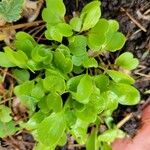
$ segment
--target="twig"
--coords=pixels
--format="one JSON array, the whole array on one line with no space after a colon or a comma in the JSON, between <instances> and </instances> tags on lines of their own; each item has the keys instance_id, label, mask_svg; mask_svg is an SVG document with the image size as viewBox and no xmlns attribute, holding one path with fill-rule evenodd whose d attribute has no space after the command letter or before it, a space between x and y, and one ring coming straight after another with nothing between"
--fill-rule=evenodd
<instances>
[{"instance_id":1,"label":"twig","mask_svg":"<svg viewBox=\"0 0 150 150\"><path fill-rule=\"evenodd\" d=\"M147 31L144 26L143 26L134 18L129 14L130 13L126 11L128 10L126 10L122 7L121 6L121 11L124 11L129 18L139 27L142 31L147 32Z\"/></svg>"},{"instance_id":2,"label":"twig","mask_svg":"<svg viewBox=\"0 0 150 150\"><path fill-rule=\"evenodd\" d=\"M0 27L0 30L6 29L4 30L11 29L19 29L25 27L37 26L42 23L44 23L44 21L40 20L38 21L31 22L27 23L24 23L15 25L5 26L7 27L3 26L5 27Z\"/></svg>"},{"instance_id":3,"label":"twig","mask_svg":"<svg viewBox=\"0 0 150 150\"><path fill-rule=\"evenodd\" d=\"M129 113L126 117L121 120L117 125L118 128L120 128L128 121L133 117L133 113Z\"/></svg>"}]
</instances>

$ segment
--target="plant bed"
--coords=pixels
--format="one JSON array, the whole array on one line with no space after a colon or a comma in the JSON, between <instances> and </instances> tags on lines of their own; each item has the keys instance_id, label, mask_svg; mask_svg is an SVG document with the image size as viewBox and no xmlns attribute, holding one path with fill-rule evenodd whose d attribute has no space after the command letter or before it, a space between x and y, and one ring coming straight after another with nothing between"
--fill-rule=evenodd
<instances>
[{"instance_id":1,"label":"plant bed","mask_svg":"<svg viewBox=\"0 0 150 150\"><path fill-rule=\"evenodd\" d=\"M135 136L140 125L141 104L148 97L149 89L149 85L142 84L148 81L149 75L145 75L148 71L149 59L148 50L143 53L143 47L149 49L148 45L149 39L148 20L143 20L142 25L134 19L136 15L131 14L127 8L133 9L137 9L141 6L140 10L144 15L143 5L139 2L133 1L131 4L126 1L119 2L117 0L113 2L106 1L102 1L102 15L101 17L100 5L100 1L77 1L72 3L66 0L65 2L67 9L62 1L47 0L46 7L41 13L43 19L46 24L46 28L42 21L38 22L42 24L34 39L31 35L21 31L15 34L15 37L9 46L5 47L0 53L1 61L1 90L2 95L1 110L1 126L5 132L1 131L2 143L3 147L21 149L38 149L50 150L57 149L71 149L69 150L79 149L96 150L100 148L106 150L112 149L110 144L116 137L123 137L124 135L120 128L131 136ZM140 60L140 66L136 69L138 61L128 50L134 53ZM110 20L116 18L120 23L121 28L118 32L119 24L114 20ZM126 106L138 104L140 99L140 93L142 96L142 100L139 105L133 106ZM117 51L125 44L125 38L127 42L121 52ZM32 27L26 30L27 33L35 30ZM25 24L29 26L34 24L34 22ZM126 38L120 31L121 29L126 36ZM45 30L46 38L42 35ZM143 37L142 43L138 42ZM128 24L123 24L126 20ZM141 31L137 32L138 27ZM139 94L137 89L141 90ZM108 18L108 20L102 18ZM136 83L134 79L137 79Z\"/></svg>"}]
</instances>

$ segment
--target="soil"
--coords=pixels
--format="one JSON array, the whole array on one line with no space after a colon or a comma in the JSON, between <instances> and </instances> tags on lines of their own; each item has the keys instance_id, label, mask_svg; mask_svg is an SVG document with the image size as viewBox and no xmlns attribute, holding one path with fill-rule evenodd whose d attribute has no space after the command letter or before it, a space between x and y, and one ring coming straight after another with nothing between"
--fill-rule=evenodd
<instances>
[{"instance_id":1,"label":"soil","mask_svg":"<svg viewBox=\"0 0 150 150\"><path fill-rule=\"evenodd\" d=\"M140 121L141 105L149 98L149 94L146 94L146 91L150 90L150 11L149 14L145 14L150 8L150 1L148 0L102 0L102 17L109 19L115 19L119 22L120 26L120 31L124 33L127 37L127 41L123 49L117 53L111 54L113 59L121 53L126 51L130 51L139 59L140 63L139 67L130 73L132 73L136 80L135 86L140 90L141 94L141 102L139 105L130 107L120 106L118 110L113 114L114 120L117 123L123 119L126 115L130 113L134 113L133 117L120 128L132 137L136 134L137 130L140 125ZM92 0L64 0L67 10L67 16L70 17L73 15L74 11L80 11L86 3L90 2ZM33 146L34 141L31 135L25 132L13 137L15 142L19 141L23 141L18 150L31 150ZM8 138L9 139L2 139L0 145L0 149L13 149L8 147L11 147L10 140L13 140ZM73 150L79 150L84 149L79 146L78 148L74 148ZM59 148L59 150L68 150L64 146L63 148ZM141 25L137 27L137 22ZM147 30L144 33L143 28ZM4 46L1 43L0 46ZM138 14L139 11L141 15ZM131 20L134 18L134 21Z\"/></svg>"}]
</instances>

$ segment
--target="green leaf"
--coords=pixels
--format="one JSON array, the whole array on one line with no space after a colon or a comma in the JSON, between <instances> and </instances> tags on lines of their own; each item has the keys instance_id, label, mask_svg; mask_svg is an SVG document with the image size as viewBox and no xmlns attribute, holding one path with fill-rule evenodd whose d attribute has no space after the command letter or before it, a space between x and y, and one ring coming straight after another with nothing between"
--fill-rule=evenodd
<instances>
[{"instance_id":1,"label":"green leaf","mask_svg":"<svg viewBox=\"0 0 150 150\"><path fill-rule=\"evenodd\" d=\"M0 137L3 138L7 136L12 135L17 131L17 127L16 129L15 124L13 121L11 121L6 123L0 122L0 130L1 128L0 133Z\"/></svg>"},{"instance_id":2,"label":"green leaf","mask_svg":"<svg viewBox=\"0 0 150 150\"><path fill-rule=\"evenodd\" d=\"M118 129L108 129L110 130L106 130L105 132L98 136L98 140L101 142L113 142L116 138L120 138L124 137L125 134L123 133L124 132Z\"/></svg>"},{"instance_id":3,"label":"green leaf","mask_svg":"<svg viewBox=\"0 0 150 150\"><path fill-rule=\"evenodd\" d=\"M92 106L94 105L85 105L87 106L83 107L85 109L81 110L76 110L75 113L77 117L78 118L83 121L89 123L94 123L96 121L97 117L97 112L95 111L95 107Z\"/></svg>"},{"instance_id":4,"label":"green leaf","mask_svg":"<svg viewBox=\"0 0 150 150\"><path fill-rule=\"evenodd\" d=\"M67 141L67 137L66 133L64 133L58 142L59 147L60 146L64 146L65 145Z\"/></svg>"},{"instance_id":5,"label":"green leaf","mask_svg":"<svg viewBox=\"0 0 150 150\"><path fill-rule=\"evenodd\" d=\"M11 62L17 66L19 66L21 68L26 68L28 59L27 55L22 51L21 50L15 51L14 51L10 48L9 47L5 47L4 49L5 53L9 60Z\"/></svg>"},{"instance_id":6,"label":"green leaf","mask_svg":"<svg viewBox=\"0 0 150 150\"><path fill-rule=\"evenodd\" d=\"M100 6L101 3L98 1L94 1L92 2L91 2L84 7L81 13L81 15L80 15L83 22L82 28L81 31L84 31L89 29L95 26L99 19L101 15Z\"/></svg>"},{"instance_id":7,"label":"green leaf","mask_svg":"<svg viewBox=\"0 0 150 150\"><path fill-rule=\"evenodd\" d=\"M74 36L69 39L69 48L72 54L76 56L81 56L85 55L86 51L87 41L86 37L82 35L76 35L78 36Z\"/></svg>"},{"instance_id":8,"label":"green leaf","mask_svg":"<svg viewBox=\"0 0 150 150\"><path fill-rule=\"evenodd\" d=\"M32 115L34 116L31 116L27 123L26 123L22 126L28 130L31 130L36 129L41 122L45 117L45 114L44 114L40 111L37 112Z\"/></svg>"},{"instance_id":9,"label":"green leaf","mask_svg":"<svg viewBox=\"0 0 150 150\"><path fill-rule=\"evenodd\" d=\"M113 34L110 41L108 42L106 48L105 49L109 51L113 52L122 48L125 43L126 39L124 35L122 33L118 32L117 32Z\"/></svg>"},{"instance_id":10,"label":"green leaf","mask_svg":"<svg viewBox=\"0 0 150 150\"><path fill-rule=\"evenodd\" d=\"M116 82L119 83L133 84L135 83L135 80L131 77L128 75L124 73L113 70L107 70L108 75Z\"/></svg>"},{"instance_id":11,"label":"green leaf","mask_svg":"<svg viewBox=\"0 0 150 150\"><path fill-rule=\"evenodd\" d=\"M56 0L58 1L54 0L46 0L46 8L43 10L42 15L43 20L47 23L51 25L55 25L59 23L64 22L64 16L66 11L65 6L63 2L63 0Z\"/></svg>"},{"instance_id":12,"label":"green leaf","mask_svg":"<svg viewBox=\"0 0 150 150\"><path fill-rule=\"evenodd\" d=\"M30 76L29 72L27 70L15 69L13 70L12 71L13 76L14 75L18 82L19 83L21 84L22 83L29 80Z\"/></svg>"},{"instance_id":13,"label":"green leaf","mask_svg":"<svg viewBox=\"0 0 150 150\"><path fill-rule=\"evenodd\" d=\"M88 59L88 57L85 53L85 55L79 56L72 56L72 61L75 66L80 67L83 63L84 61Z\"/></svg>"},{"instance_id":14,"label":"green leaf","mask_svg":"<svg viewBox=\"0 0 150 150\"><path fill-rule=\"evenodd\" d=\"M78 17L74 17L70 20L70 24L73 30L79 32L81 30L82 24L82 19Z\"/></svg>"},{"instance_id":15,"label":"green leaf","mask_svg":"<svg viewBox=\"0 0 150 150\"><path fill-rule=\"evenodd\" d=\"M58 30L56 26L50 26L49 28L48 26L47 34L46 38L47 36L49 40L54 40L60 42L62 41L63 36ZM50 38L49 39L49 37L50 37Z\"/></svg>"},{"instance_id":16,"label":"green leaf","mask_svg":"<svg viewBox=\"0 0 150 150\"><path fill-rule=\"evenodd\" d=\"M49 66L53 58L52 52L49 50L51 49L49 49L44 45L38 45L36 46L32 49L31 55L32 59L36 62L42 62L46 64L49 64Z\"/></svg>"},{"instance_id":17,"label":"green leaf","mask_svg":"<svg viewBox=\"0 0 150 150\"><path fill-rule=\"evenodd\" d=\"M20 31L21 32L17 32L15 38L16 36L15 45L16 49L21 50L30 58L31 56L32 49L34 49L34 48L37 44L33 37L27 33Z\"/></svg>"},{"instance_id":18,"label":"green leaf","mask_svg":"<svg viewBox=\"0 0 150 150\"><path fill-rule=\"evenodd\" d=\"M7 22L11 22L16 21L20 18L21 18L21 14L23 6L24 0L2 0L0 3L0 20L3 20Z\"/></svg>"},{"instance_id":19,"label":"green leaf","mask_svg":"<svg viewBox=\"0 0 150 150\"><path fill-rule=\"evenodd\" d=\"M44 79L43 80L43 85L46 90L60 93L61 94L64 92L66 87L64 79L58 76L50 75L52 76L49 76Z\"/></svg>"},{"instance_id":20,"label":"green leaf","mask_svg":"<svg viewBox=\"0 0 150 150\"><path fill-rule=\"evenodd\" d=\"M40 124L37 129L37 133L39 142L40 142L46 145L50 145L50 147L52 147L56 145L57 145L57 144L64 133L66 126L64 115L62 112L60 113L56 113L56 114L54 113L52 114L48 117L43 120Z\"/></svg>"},{"instance_id":21,"label":"green leaf","mask_svg":"<svg viewBox=\"0 0 150 150\"><path fill-rule=\"evenodd\" d=\"M96 88L97 86L100 90L102 92L106 90L107 90L109 83L109 79L106 75L102 74L98 75L97 75L93 77L96 85Z\"/></svg>"},{"instance_id":22,"label":"green leaf","mask_svg":"<svg viewBox=\"0 0 150 150\"><path fill-rule=\"evenodd\" d=\"M102 100L106 102L104 103L105 105L105 110L108 110L112 112L113 111L116 109L117 109L118 105L118 97L115 93L111 91L106 91L108 92L103 92L100 97L101 97Z\"/></svg>"},{"instance_id":23,"label":"green leaf","mask_svg":"<svg viewBox=\"0 0 150 150\"><path fill-rule=\"evenodd\" d=\"M54 62L55 66L61 70L62 72L67 73L71 72L72 68L73 70L73 65L71 59L69 58L65 58L65 57L62 52L58 51L55 51L54 54Z\"/></svg>"},{"instance_id":24,"label":"green leaf","mask_svg":"<svg viewBox=\"0 0 150 150\"><path fill-rule=\"evenodd\" d=\"M70 25L65 23L59 23L56 27L58 31L62 36L67 37L71 36L73 33Z\"/></svg>"},{"instance_id":25,"label":"green leaf","mask_svg":"<svg viewBox=\"0 0 150 150\"><path fill-rule=\"evenodd\" d=\"M98 146L97 135L97 131L95 128L89 136L86 143L86 150L98 150Z\"/></svg>"},{"instance_id":26,"label":"green leaf","mask_svg":"<svg viewBox=\"0 0 150 150\"><path fill-rule=\"evenodd\" d=\"M39 100L44 97L45 93L44 90L42 83L43 82L38 82L30 92L31 92L31 96L37 98L35 99L39 99Z\"/></svg>"},{"instance_id":27,"label":"green leaf","mask_svg":"<svg viewBox=\"0 0 150 150\"><path fill-rule=\"evenodd\" d=\"M115 64L124 68L127 69L131 70L136 68L137 67L139 63L138 59L134 58L132 53L128 52L126 52L122 54L115 60Z\"/></svg>"},{"instance_id":28,"label":"green leaf","mask_svg":"<svg viewBox=\"0 0 150 150\"><path fill-rule=\"evenodd\" d=\"M76 92L77 91L77 87L82 77L84 77L84 75L78 75L80 76L76 76L69 79L67 83L67 88L69 91Z\"/></svg>"},{"instance_id":29,"label":"green leaf","mask_svg":"<svg viewBox=\"0 0 150 150\"><path fill-rule=\"evenodd\" d=\"M83 61L83 66L86 68L91 68L92 67L97 68L98 67L98 63L95 58L89 58Z\"/></svg>"},{"instance_id":30,"label":"green leaf","mask_svg":"<svg viewBox=\"0 0 150 150\"><path fill-rule=\"evenodd\" d=\"M88 47L89 45L90 49L95 50L96 50L96 51L101 49L105 43L106 39L106 36L105 35L108 30L109 26L109 22L105 19L100 19L94 27L89 31L88 36Z\"/></svg>"},{"instance_id":31,"label":"green leaf","mask_svg":"<svg viewBox=\"0 0 150 150\"><path fill-rule=\"evenodd\" d=\"M75 136L75 138L79 144L85 144L87 140L87 133L88 123L83 121L79 119L77 119L76 123L70 128L72 129L71 132L73 136L74 138Z\"/></svg>"},{"instance_id":32,"label":"green leaf","mask_svg":"<svg viewBox=\"0 0 150 150\"><path fill-rule=\"evenodd\" d=\"M13 63L12 63L4 52L0 52L0 66L3 67L12 67L17 66Z\"/></svg>"},{"instance_id":33,"label":"green leaf","mask_svg":"<svg viewBox=\"0 0 150 150\"><path fill-rule=\"evenodd\" d=\"M48 29L47 34L50 38L48 39L53 40L60 42L61 42L63 37L68 37L72 35L73 33L70 25L69 25L65 23L58 23L57 25L53 26L48 26Z\"/></svg>"},{"instance_id":34,"label":"green leaf","mask_svg":"<svg viewBox=\"0 0 150 150\"><path fill-rule=\"evenodd\" d=\"M10 117L11 111L11 109L10 108L5 106L6 105L0 105L0 121L4 123L10 122L12 119L11 115Z\"/></svg>"},{"instance_id":35,"label":"green leaf","mask_svg":"<svg viewBox=\"0 0 150 150\"><path fill-rule=\"evenodd\" d=\"M47 105L49 109L49 110L53 110L55 112L60 112L62 110L62 106L63 104L61 96L58 94L53 92L53 93L48 94L46 98Z\"/></svg>"},{"instance_id":36,"label":"green leaf","mask_svg":"<svg viewBox=\"0 0 150 150\"><path fill-rule=\"evenodd\" d=\"M130 85L121 83L115 83L117 84L113 84L110 86L110 90L112 90L118 97L118 102L123 105L134 105L138 103L139 103L140 99L140 94L138 90L134 87Z\"/></svg>"},{"instance_id":37,"label":"green leaf","mask_svg":"<svg viewBox=\"0 0 150 150\"><path fill-rule=\"evenodd\" d=\"M52 147L45 145L39 142L38 141L37 145L35 145L33 150L42 150L40 149L45 150L54 150L56 146Z\"/></svg>"},{"instance_id":38,"label":"green leaf","mask_svg":"<svg viewBox=\"0 0 150 150\"><path fill-rule=\"evenodd\" d=\"M22 95L30 95L32 90L34 87L34 81L27 81L15 87L14 92L17 96Z\"/></svg>"},{"instance_id":39,"label":"green leaf","mask_svg":"<svg viewBox=\"0 0 150 150\"><path fill-rule=\"evenodd\" d=\"M92 93L93 87L93 83L91 77L88 75L84 75L81 79L77 87L77 89L76 93L72 93L74 98L79 102L85 104L89 102L89 98Z\"/></svg>"},{"instance_id":40,"label":"green leaf","mask_svg":"<svg viewBox=\"0 0 150 150\"><path fill-rule=\"evenodd\" d=\"M35 105L38 100L39 99L35 99L37 98L31 96L31 92L34 87L34 81L27 81L22 84L15 87L14 92L15 94L19 99L23 105L27 106L30 110L34 111L35 109Z\"/></svg>"}]
</instances>

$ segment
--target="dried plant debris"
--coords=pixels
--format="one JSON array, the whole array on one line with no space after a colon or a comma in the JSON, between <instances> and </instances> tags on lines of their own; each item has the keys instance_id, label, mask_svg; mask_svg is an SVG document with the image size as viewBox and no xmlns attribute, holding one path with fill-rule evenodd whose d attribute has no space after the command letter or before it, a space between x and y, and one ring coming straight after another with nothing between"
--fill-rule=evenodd
<instances>
[{"instance_id":1,"label":"dried plant debris","mask_svg":"<svg viewBox=\"0 0 150 150\"><path fill-rule=\"evenodd\" d=\"M28 22L31 22L35 20L38 16L43 5L43 0L36 1L26 0L24 4L23 10L23 14L22 14L26 19L27 17Z\"/></svg>"}]
</instances>

